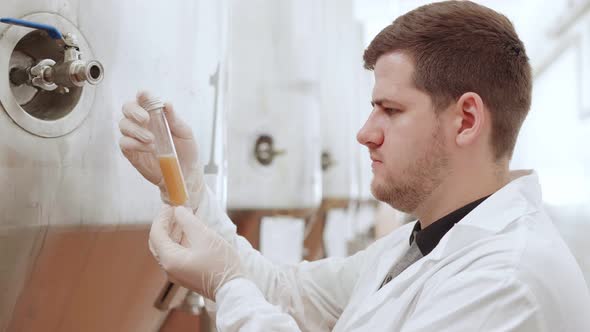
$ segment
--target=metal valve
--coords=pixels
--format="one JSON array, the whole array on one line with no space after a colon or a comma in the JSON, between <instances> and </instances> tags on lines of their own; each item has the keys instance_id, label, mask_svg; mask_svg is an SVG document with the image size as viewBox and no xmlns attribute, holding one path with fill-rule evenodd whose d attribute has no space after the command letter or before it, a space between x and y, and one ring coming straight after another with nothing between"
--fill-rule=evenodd
<instances>
[{"instance_id":1,"label":"metal valve","mask_svg":"<svg viewBox=\"0 0 590 332\"><path fill-rule=\"evenodd\" d=\"M332 157L331 153L327 151L323 151L321 155L321 167L322 171L326 171L330 168L336 165L336 162Z\"/></svg>"},{"instance_id":2,"label":"metal valve","mask_svg":"<svg viewBox=\"0 0 590 332\"><path fill-rule=\"evenodd\" d=\"M17 25L44 31L63 48L64 56L63 62L57 63L52 59L43 59L33 66L26 68L13 68L10 72L10 81L15 85L27 84L48 91L52 91L59 88L58 92L65 93L69 92L69 88L78 87L82 87L86 83L94 85L102 81L104 74L104 69L101 63L95 60L87 61L82 60L82 53L79 48L77 39L75 35L71 33L67 33L63 36L55 27L19 19L9 18L1 18L0 22L13 25Z\"/></svg>"},{"instance_id":3,"label":"metal valve","mask_svg":"<svg viewBox=\"0 0 590 332\"><path fill-rule=\"evenodd\" d=\"M42 59L37 65L33 66L28 70L31 83L33 85L47 91L52 91L58 88L57 84L46 79L49 75L45 73L47 73L56 63L53 59ZM13 69L10 74L17 73Z\"/></svg>"},{"instance_id":4,"label":"metal valve","mask_svg":"<svg viewBox=\"0 0 590 332\"><path fill-rule=\"evenodd\" d=\"M281 155L286 153L286 150L275 150L274 146L274 142L273 138L269 135L260 135L256 141L254 149L254 153L256 158L262 165L266 166L270 165L276 156Z\"/></svg>"}]
</instances>

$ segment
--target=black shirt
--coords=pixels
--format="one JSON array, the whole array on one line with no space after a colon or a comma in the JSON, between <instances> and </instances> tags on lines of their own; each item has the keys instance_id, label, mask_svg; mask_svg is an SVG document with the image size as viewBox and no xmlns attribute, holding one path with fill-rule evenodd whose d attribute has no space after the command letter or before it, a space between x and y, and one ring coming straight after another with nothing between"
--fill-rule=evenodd
<instances>
[{"instance_id":1,"label":"black shirt","mask_svg":"<svg viewBox=\"0 0 590 332\"><path fill-rule=\"evenodd\" d=\"M444 235L458 222L489 197L490 196L486 196L468 204L458 209L439 219L424 229L422 229L419 220L415 225L409 240L410 245L415 241L423 256L428 255L438 244Z\"/></svg>"}]
</instances>

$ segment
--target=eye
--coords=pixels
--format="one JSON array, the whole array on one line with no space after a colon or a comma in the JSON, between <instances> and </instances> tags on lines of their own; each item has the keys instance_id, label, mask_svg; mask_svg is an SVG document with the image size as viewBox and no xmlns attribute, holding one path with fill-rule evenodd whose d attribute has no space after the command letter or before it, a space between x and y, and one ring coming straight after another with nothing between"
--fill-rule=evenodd
<instances>
[{"instance_id":1,"label":"eye","mask_svg":"<svg viewBox=\"0 0 590 332\"><path fill-rule=\"evenodd\" d=\"M384 112L390 115L400 112L400 110L395 108L383 108Z\"/></svg>"}]
</instances>

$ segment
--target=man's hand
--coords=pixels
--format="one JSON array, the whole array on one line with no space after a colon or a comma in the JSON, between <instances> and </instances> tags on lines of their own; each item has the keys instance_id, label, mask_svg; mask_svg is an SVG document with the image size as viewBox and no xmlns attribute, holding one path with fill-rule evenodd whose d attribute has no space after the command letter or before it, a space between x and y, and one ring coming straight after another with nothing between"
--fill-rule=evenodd
<instances>
[{"instance_id":1,"label":"man's hand","mask_svg":"<svg viewBox=\"0 0 590 332\"><path fill-rule=\"evenodd\" d=\"M239 258L235 249L216 233L211 230L187 209L183 207L175 207L165 206L152 224L149 239L150 250L158 262L167 273L171 280L208 298L213 300L219 288L229 281L242 276Z\"/></svg>"},{"instance_id":2,"label":"man's hand","mask_svg":"<svg viewBox=\"0 0 590 332\"><path fill-rule=\"evenodd\" d=\"M150 118L149 113L140 106L142 102L151 98L150 94L146 92L139 92L135 101L128 102L122 107L123 118L118 125L122 134L119 144L124 155L130 162L146 179L160 188L163 200L167 202L168 196L159 164L154 152L154 136L150 131L148 126ZM191 127L176 115L171 104L166 103L164 111L170 130L179 161L189 193L193 196L199 197L191 197L191 201L198 201L204 185L202 169L198 166L198 149Z\"/></svg>"}]
</instances>

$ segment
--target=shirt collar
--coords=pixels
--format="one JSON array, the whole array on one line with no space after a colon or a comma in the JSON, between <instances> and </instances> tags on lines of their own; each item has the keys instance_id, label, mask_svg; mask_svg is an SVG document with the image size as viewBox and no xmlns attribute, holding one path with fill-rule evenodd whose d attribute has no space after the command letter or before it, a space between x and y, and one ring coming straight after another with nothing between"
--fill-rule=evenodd
<instances>
[{"instance_id":1,"label":"shirt collar","mask_svg":"<svg viewBox=\"0 0 590 332\"><path fill-rule=\"evenodd\" d=\"M439 219L424 229L422 229L419 221L415 223L409 241L411 246L414 241L415 241L423 256L428 255L438 244L444 235L456 224L480 204L490 196L486 196L470 203L454 211Z\"/></svg>"}]
</instances>

